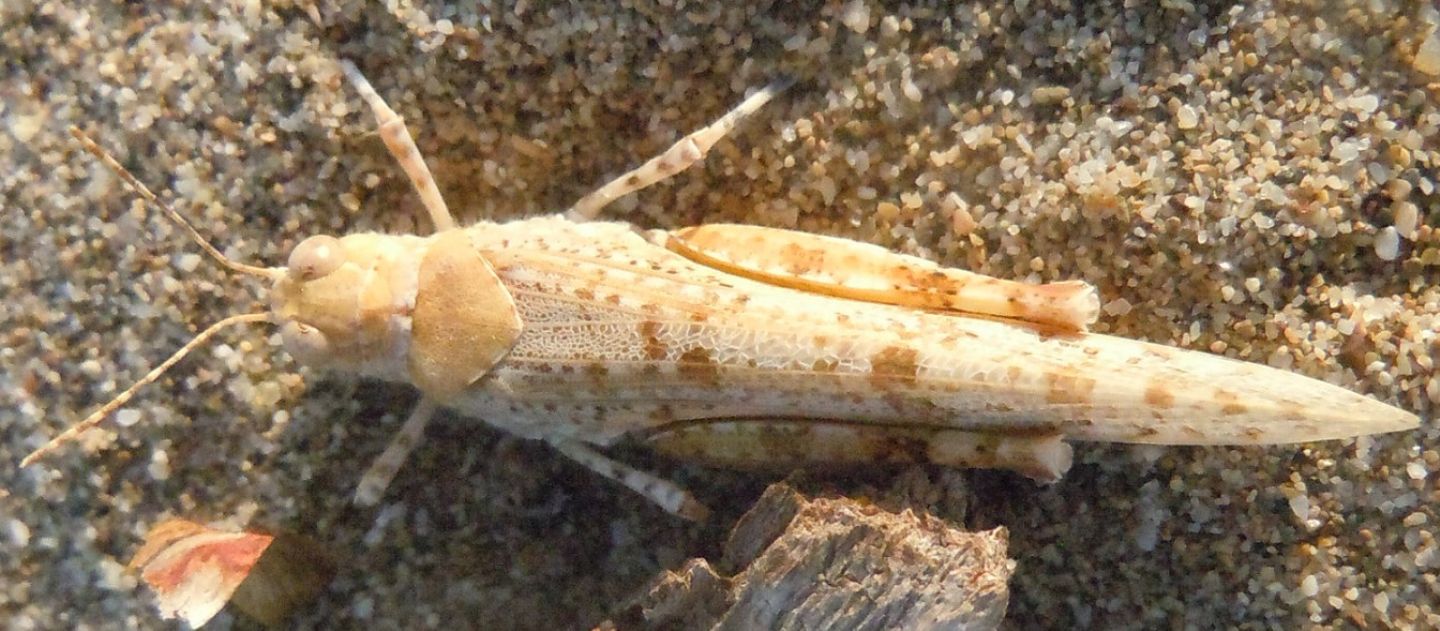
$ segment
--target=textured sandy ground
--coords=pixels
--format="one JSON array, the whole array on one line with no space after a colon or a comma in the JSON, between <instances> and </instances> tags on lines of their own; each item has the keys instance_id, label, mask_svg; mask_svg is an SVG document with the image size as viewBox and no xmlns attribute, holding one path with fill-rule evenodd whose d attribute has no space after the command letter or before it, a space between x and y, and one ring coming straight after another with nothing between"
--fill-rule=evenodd
<instances>
[{"instance_id":1,"label":"textured sandy ground","mask_svg":"<svg viewBox=\"0 0 1440 631\"><path fill-rule=\"evenodd\" d=\"M166 628L123 565L147 527L169 515L283 527L327 541L345 565L338 581L298 626L578 628L593 624L658 569L716 551L723 533L770 479L623 456L679 480L720 511L712 525L686 525L538 446L511 440L464 418L438 424L375 513L346 506L355 481L414 401L410 389L299 373L267 330L238 330L183 364L104 431L36 468L15 469L23 454L142 374L208 322L262 305L254 282L226 276L68 139L66 125L81 124L237 258L277 265L306 234L416 230L419 206L331 61L351 57L410 123L452 207L465 219L514 217L557 210L784 72L801 82L712 154L705 166L617 205L611 215L651 227L740 220L849 236L1001 276L1038 280L1082 278L1100 287L1106 307L1100 330L1264 362L1363 391L1422 415L1413 433L1299 447L1178 449L1081 446L1069 479L1044 489L1007 474L913 470L815 478L814 484L958 519L1009 526L1017 569L1009 623L1016 628L1440 627L1437 399L1440 311L1439 111L1432 67L1440 42L1422 45L1440 19L1425 2L1100 3L1002 2L883 9L862 3L552 3L461 11L428 3L166 3L154 6L15 0L0 4L0 253L0 617L12 628Z\"/></svg>"}]
</instances>

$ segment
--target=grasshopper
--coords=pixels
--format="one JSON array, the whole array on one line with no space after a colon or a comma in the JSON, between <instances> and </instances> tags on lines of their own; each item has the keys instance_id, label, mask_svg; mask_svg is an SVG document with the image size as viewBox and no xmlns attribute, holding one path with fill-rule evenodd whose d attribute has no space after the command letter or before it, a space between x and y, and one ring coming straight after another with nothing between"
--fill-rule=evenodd
<instances>
[{"instance_id":1,"label":"grasshopper","mask_svg":"<svg viewBox=\"0 0 1440 631\"><path fill-rule=\"evenodd\" d=\"M97 424L195 348L232 324L266 322L279 325L285 348L300 362L324 369L415 385L422 400L356 487L356 503L377 503L438 409L450 408L521 437L545 441L569 458L643 495L673 515L703 520L705 507L678 485L605 456L600 450L630 437L670 456L735 467L876 462L929 462L948 466L1010 469L1042 482L1057 481L1072 464L1070 441L1195 445L1290 443L1338 439L1417 427L1417 416L1334 385L1280 370L1199 352L1086 332L1100 311L1096 289L1081 281L1034 285L987 277L854 241L765 227L713 224L666 232L594 220L608 203L696 165L712 146L786 87L785 81L771 84L654 158L594 191L560 214L458 228L403 121L350 62L341 62L343 72L371 108L384 143L411 180L437 230L428 237L369 233L308 237L293 250L285 267L257 267L228 260L180 216L77 130L77 138L224 266L271 282L270 312L232 316L208 328L126 391L24 459L27 465Z\"/></svg>"}]
</instances>

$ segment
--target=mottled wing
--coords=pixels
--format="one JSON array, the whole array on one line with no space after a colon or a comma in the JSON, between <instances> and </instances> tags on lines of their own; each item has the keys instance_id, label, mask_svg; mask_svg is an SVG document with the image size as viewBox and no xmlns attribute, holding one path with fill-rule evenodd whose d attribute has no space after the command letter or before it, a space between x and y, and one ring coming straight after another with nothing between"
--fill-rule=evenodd
<instances>
[{"instance_id":1,"label":"mottled wing","mask_svg":"<svg viewBox=\"0 0 1440 631\"><path fill-rule=\"evenodd\" d=\"M495 255L496 269L514 297L528 327L491 382L493 401L503 399L521 413L541 416L588 407L606 414L567 416L572 422L547 429L591 440L693 420L776 419L940 427L977 432L1035 435L1058 433L1071 439L1170 444L1261 444L1325 440L1415 427L1415 416L1337 386L1291 373L1208 354L1102 335L1048 331L1025 323L870 302L768 283L697 262L660 247L668 234L651 233L649 242L626 228L606 224L546 225L545 239L527 238L518 225L493 237L508 246Z\"/></svg>"}]
</instances>

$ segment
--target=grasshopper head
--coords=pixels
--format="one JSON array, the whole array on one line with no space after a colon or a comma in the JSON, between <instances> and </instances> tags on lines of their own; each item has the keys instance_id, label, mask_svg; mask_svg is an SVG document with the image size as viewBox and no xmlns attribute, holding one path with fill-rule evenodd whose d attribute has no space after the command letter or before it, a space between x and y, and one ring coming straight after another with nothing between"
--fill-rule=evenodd
<instances>
[{"instance_id":1,"label":"grasshopper head","mask_svg":"<svg viewBox=\"0 0 1440 631\"><path fill-rule=\"evenodd\" d=\"M523 328L513 300L492 267L463 230L449 230L427 238L363 233L338 238L317 235L304 241L291 253L287 270L276 278L272 299L272 318L279 324L286 349L298 360L310 365L354 372L386 380L410 382L438 401L454 397L492 368L510 350Z\"/></svg>"},{"instance_id":2,"label":"grasshopper head","mask_svg":"<svg viewBox=\"0 0 1440 631\"><path fill-rule=\"evenodd\" d=\"M324 235L307 238L292 251L285 273L275 278L271 298L272 319L279 324L285 348L299 361L310 366L363 373L382 378L404 373L404 357L408 349L410 313L414 310L418 264L412 237L361 233L338 238Z\"/></svg>"},{"instance_id":3,"label":"grasshopper head","mask_svg":"<svg viewBox=\"0 0 1440 631\"><path fill-rule=\"evenodd\" d=\"M448 230L429 238L361 233L338 238L320 235L305 240L292 251L287 268L259 267L231 260L206 240L184 217L164 202L79 129L71 127L71 134L132 188L181 227L210 256L232 271L272 281L271 312L233 315L207 327L158 366L96 410L23 458L21 466L28 466L95 427L193 351L233 325L272 322L280 325L285 348L301 363L395 381L409 381L438 401L454 396L483 375L508 352L520 333L521 323L513 301L491 267L462 230Z\"/></svg>"}]
</instances>

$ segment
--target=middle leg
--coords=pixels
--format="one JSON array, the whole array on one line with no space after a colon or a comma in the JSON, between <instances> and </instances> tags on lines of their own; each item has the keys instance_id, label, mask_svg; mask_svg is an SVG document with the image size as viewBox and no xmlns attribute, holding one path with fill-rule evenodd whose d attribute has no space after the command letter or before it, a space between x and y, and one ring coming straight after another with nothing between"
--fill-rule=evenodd
<instances>
[{"instance_id":1,"label":"middle leg","mask_svg":"<svg viewBox=\"0 0 1440 631\"><path fill-rule=\"evenodd\" d=\"M594 219L604 207L620 197L637 191L664 180L697 163L719 140L732 131L746 117L752 114L792 84L791 79L783 78L771 83L752 95L710 124L685 136L659 155L614 179L575 202L565 215L573 221L584 221Z\"/></svg>"}]
</instances>

